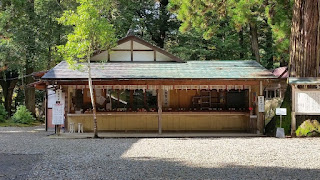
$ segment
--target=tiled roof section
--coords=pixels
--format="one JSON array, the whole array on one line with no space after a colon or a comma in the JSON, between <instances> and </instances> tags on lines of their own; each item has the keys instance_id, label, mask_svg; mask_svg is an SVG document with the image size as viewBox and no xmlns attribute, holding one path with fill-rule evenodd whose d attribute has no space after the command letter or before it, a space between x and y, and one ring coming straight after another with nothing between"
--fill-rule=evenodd
<instances>
[{"instance_id":1,"label":"tiled roof section","mask_svg":"<svg viewBox=\"0 0 320 180\"><path fill-rule=\"evenodd\" d=\"M246 61L235 60L229 61L218 61L189 61L186 63L164 62L128 62L106 63L91 63L92 71L92 78L95 79L252 79L277 78L272 73L255 61L248 60ZM63 61L43 76L42 79L59 79L63 80L80 79L84 79L88 78L87 72L83 70L82 71L69 69L67 63Z\"/></svg>"},{"instance_id":2,"label":"tiled roof section","mask_svg":"<svg viewBox=\"0 0 320 180\"><path fill-rule=\"evenodd\" d=\"M274 69L273 72L274 75L280 78L288 78L289 76L289 74L287 70L287 67L281 67Z\"/></svg>"},{"instance_id":3,"label":"tiled roof section","mask_svg":"<svg viewBox=\"0 0 320 180\"><path fill-rule=\"evenodd\" d=\"M289 84L300 85L320 85L320 78L314 77L302 77L298 78L294 77L289 77L289 82L288 82Z\"/></svg>"}]
</instances>

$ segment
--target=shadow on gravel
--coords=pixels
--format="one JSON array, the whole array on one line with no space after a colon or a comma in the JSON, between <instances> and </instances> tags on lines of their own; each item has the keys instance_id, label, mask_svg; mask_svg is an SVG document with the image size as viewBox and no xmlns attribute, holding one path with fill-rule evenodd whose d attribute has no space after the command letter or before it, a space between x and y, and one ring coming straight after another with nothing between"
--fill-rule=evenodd
<instances>
[{"instance_id":1,"label":"shadow on gravel","mask_svg":"<svg viewBox=\"0 0 320 180\"><path fill-rule=\"evenodd\" d=\"M150 157L143 157L139 158L125 160L121 160L120 159L121 163L117 162L117 164L122 164L120 168L116 169L117 177L121 179L191 179L259 179L301 179L308 180L319 179L320 175L320 169L301 169L293 168L271 167L266 167L242 166L230 164L222 165L218 168L211 168L195 167L189 166L179 162L169 161L171 159L155 160ZM115 172L112 172L108 169L104 169L105 179L112 179L116 177L108 177L109 174L115 174Z\"/></svg>"},{"instance_id":2,"label":"shadow on gravel","mask_svg":"<svg viewBox=\"0 0 320 180\"><path fill-rule=\"evenodd\" d=\"M26 179L28 174L36 163L40 160L41 156L42 155L36 155L16 154L8 154L0 153L0 178L1 180L8 179Z\"/></svg>"}]
</instances>

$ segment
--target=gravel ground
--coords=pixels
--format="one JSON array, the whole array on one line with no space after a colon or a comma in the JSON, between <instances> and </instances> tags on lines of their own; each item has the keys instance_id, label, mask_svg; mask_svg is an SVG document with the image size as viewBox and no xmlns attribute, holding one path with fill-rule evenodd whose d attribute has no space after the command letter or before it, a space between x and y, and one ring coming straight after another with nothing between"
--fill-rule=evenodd
<instances>
[{"instance_id":1,"label":"gravel ground","mask_svg":"<svg viewBox=\"0 0 320 180\"><path fill-rule=\"evenodd\" d=\"M0 179L127 179L305 179L320 179L320 138L295 138L291 139L261 138L163 138L144 139L142 138L118 139L51 139L47 136L51 133L43 131L40 127L26 128L0 128Z\"/></svg>"}]
</instances>

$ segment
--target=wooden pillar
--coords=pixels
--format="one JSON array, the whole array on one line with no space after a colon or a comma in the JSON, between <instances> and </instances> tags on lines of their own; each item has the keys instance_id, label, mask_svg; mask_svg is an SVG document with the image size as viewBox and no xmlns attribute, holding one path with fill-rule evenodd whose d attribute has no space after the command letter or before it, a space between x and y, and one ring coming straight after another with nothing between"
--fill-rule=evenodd
<instances>
[{"instance_id":1,"label":"wooden pillar","mask_svg":"<svg viewBox=\"0 0 320 180\"><path fill-rule=\"evenodd\" d=\"M295 87L296 89L295 85L291 85L292 89L292 105L291 120L291 136L295 137L296 133L296 123L295 108L295 91L296 91Z\"/></svg>"},{"instance_id":2,"label":"wooden pillar","mask_svg":"<svg viewBox=\"0 0 320 180\"><path fill-rule=\"evenodd\" d=\"M45 97L45 131L48 131L48 91L47 87L48 87L46 84Z\"/></svg>"},{"instance_id":3,"label":"wooden pillar","mask_svg":"<svg viewBox=\"0 0 320 180\"><path fill-rule=\"evenodd\" d=\"M158 109L158 133L161 134L162 134L162 106L163 90L161 85L160 88L156 91L158 91L157 93Z\"/></svg>"},{"instance_id":4,"label":"wooden pillar","mask_svg":"<svg viewBox=\"0 0 320 180\"><path fill-rule=\"evenodd\" d=\"M134 91L132 90L130 90L130 107L132 112L133 110L134 96L133 95Z\"/></svg>"},{"instance_id":5,"label":"wooden pillar","mask_svg":"<svg viewBox=\"0 0 320 180\"><path fill-rule=\"evenodd\" d=\"M262 133L263 135L265 126L264 117L264 112L258 112L258 121L257 126L259 127L257 127L260 132L261 135ZM259 96L263 96L263 83L264 82L260 81L259 90Z\"/></svg>"},{"instance_id":6,"label":"wooden pillar","mask_svg":"<svg viewBox=\"0 0 320 180\"><path fill-rule=\"evenodd\" d=\"M148 110L147 99L147 92L146 91L142 92L144 93L144 106L145 110Z\"/></svg>"}]
</instances>

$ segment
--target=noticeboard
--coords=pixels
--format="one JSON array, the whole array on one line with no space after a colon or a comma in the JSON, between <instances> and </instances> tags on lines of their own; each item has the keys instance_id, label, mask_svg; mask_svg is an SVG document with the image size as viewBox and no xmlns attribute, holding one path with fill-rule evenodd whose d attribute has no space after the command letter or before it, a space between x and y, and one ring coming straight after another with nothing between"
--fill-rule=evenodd
<instances>
[{"instance_id":1,"label":"noticeboard","mask_svg":"<svg viewBox=\"0 0 320 180\"><path fill-rule=\"evenodd\" d=\"M54 104L52 108L52 124L57 125L65 124L64 123L64 104Z\"/></svg>"},{"instance_id":2,"label":"noticeboard","mask_svg":"<svg viewBox=\"0 0 320 180\"><path fill-rule=\"evenodd\" d=\"M295 110L296 114L315 115L320 115L320 90L297 90L295 93Z\"/></svg>"}]
</instances>

